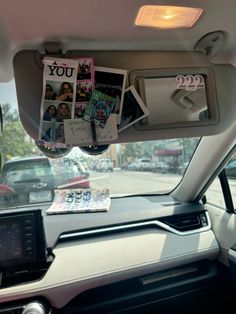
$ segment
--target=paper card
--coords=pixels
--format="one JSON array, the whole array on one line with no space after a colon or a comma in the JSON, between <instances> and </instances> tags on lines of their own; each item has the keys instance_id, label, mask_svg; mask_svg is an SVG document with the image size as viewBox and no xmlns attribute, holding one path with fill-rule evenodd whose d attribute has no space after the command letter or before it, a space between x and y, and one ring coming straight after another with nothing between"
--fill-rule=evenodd
<instances>
[{"instance_id":1,"label":"paper card","mask_svg":"<svg viewBox=\"0 0 236 314\"><path fill-rule=\"evenodd\" d=\"M93 144L93 141L91 127L91 123L87 122L82 119L72 119L70 120L65 120L65 135L66 143L73 145L78 145L80 146L85 145L89 145ZM101 128L98 126L95 127L97 139L97 142L102 143L108 143L111 141L116 140L118 136L117 127L117 122L116 114L111 114L109 117L107 122L104 128Z\"/></svg>"},{"instance_id":2,"label":"paper card","mask_svg":"<svg viewBox=\"0 0 236 314\"><path fill-rule=\"evenodd\" d=\"M124 99L121 117L121 121L119 126L118 127L118 132L120 132L126 129L140 120L144 118L149 115L149 112L147 108L138 94L134 86L131 86L125 90Z\"/></svg>"},{"instance_id":3,"label":"paper card","mask_svg":"<svg viewBox=\"0 0 236 314\"><path fill-rule=\"evenodd\" d=\"M53 145L56 147L66 147L64 133L64 120L73 118L75 105L76 93L76 83L78 68L78 61L69 59L45 57L43 60L44 67L43 76L43 87L41 105L41 114L39 136L39 144L44 143L44 145Z\"/></svg>"},{"instance_id":4,"label":"paper card","mask_svg":"<svg viewBox=\"0 0 236 314\"><path fill-rule=\"evenodd\" d=\"M99 212L108 211L110 207L111 203L110 194L109 189L100 189L102 190L92 189L90 190L86 189L84 190L80 189L70 190L66 189L64 190L55 190L54 199L53 203L50 207L46 212L48 214L61 214L68 213Z\"/></svg>"},{"instance_id":5,"label":"paper card","mask_svg":"<svg viewBox=\"0 0 236 314\"><path fill-rule=\"evenodd\" d=\"M111 68L101 67L95 66L95 89L110 96L117 99L116 104L116 105L113 111L113 113L117 113L117 124L120 124L122 110L124 94L126 84L127 76L127 70Z\"/></svg>"},{"instance_id":6,"label":"paper card","mask_svg":"<svg viewBox=\"0 0 236 314\"><path fill-rule=\"evenodd\" d=\"M102 128L104 128L106 124L107 120L109 116L112 112L114 108L116 103L116 99L109 96L96 90L94 90L92 95L86 108L84 113L83 118L85 121L90 122L93 118L96 125Z\"/></svg>"}]
</instances>

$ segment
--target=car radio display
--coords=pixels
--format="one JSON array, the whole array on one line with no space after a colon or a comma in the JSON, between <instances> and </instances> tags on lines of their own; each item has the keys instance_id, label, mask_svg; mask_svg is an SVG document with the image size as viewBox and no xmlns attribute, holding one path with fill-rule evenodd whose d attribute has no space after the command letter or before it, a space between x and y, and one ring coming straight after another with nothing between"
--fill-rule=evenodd
<instances>
[{"instance_id":1,"label":"car radio display","mask_svg":"<svg viewBox=\"0 0 236 314\"><path fill-rule=\"evenodd\" d=\"M45 260L45 240L41 212L40 210L35 210L33 211L21 212L5 214L0 215L0 269L13 266L14 265L30 264L36 262Z\"/></svg>"},{"instance_id":2,"label":"car radio display","mask_svg":"<svg viewBox=\"0 0 236 314\"><path fill-rule=\"evenodd\" d=\"M1 223L0 226L0 261L12 259L18 259L22 257L21 230L20 224L15 222L10 222L12 223Z\"/></svg>"}]
</instances>

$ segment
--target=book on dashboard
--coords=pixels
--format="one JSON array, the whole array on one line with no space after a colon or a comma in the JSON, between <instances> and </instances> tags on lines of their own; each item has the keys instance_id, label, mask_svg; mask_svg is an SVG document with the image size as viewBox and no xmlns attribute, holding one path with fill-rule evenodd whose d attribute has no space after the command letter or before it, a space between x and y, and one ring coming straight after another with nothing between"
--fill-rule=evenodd
<instances>
[{"instance_id":1,"label":"book on dashboard","mask_svg":"<svg viewBox=\"0 0 236 314\"><path fill-rule=\"evenodd\" d=\"M55 195L54 194L54 199L52 205L46 211L47 214L54 214L77 213L86 213L101 212L105 212L109 210L111 204L111 200L110 196L109 189L100 189L102 190L94 189L59 189L54 191Z\"/></svg>"}]
</instances>

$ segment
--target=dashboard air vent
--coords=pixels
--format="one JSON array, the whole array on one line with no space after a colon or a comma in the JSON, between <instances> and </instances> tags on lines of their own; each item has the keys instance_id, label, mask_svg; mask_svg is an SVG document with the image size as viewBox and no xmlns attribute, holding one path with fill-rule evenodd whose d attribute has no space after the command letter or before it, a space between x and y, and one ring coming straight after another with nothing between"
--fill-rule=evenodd
<instances>
[{"instance_id":1,"label":"dashboard air vent","mask_svg":"<svg viewBox=\"0 0 236 314\"><path fill-rule=\"evenodd\" d=\"M182 204L179 202L169 202L171 203L166 203L160 204L164 207L178 206Z\"/></svg>"},{"instance_id":2,"label":"dashboard air vent","mask_svg":"<svg viewBox=\"0 0 236 314\"><path fill-rule=\"evenodd\" d=\"M186 231L198 229L202 227L204 227L208 225L207 218L205 213L197 213L193 214L188 214L166 217L159 219L160 221L173 228L179 231Z\"/></svg>"}]
</instances>

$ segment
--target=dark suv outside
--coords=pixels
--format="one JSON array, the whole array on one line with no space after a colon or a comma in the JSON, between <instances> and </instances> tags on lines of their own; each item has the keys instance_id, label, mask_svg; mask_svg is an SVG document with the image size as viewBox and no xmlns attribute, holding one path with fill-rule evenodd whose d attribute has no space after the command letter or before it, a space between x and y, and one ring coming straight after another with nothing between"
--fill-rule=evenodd
<instances>
[{"instance_id":1,"label":"dark suv outside","mask_svg":"<svg viewBox=\"0 0 236 314\"><path fill-rule=\"evenodd\" d=\"M23 205L36 203L49 202L53 201L53 192L55 188L89 188L88 173L84 172L80 163L70 158L66 157L58 159L50 159L46 157L42 157L38 157L18 158L5 162L2 169L0 181L2 187L8 187L15 192L5 194L0 193L0 204L5 202L9 203L9 202Z\"/></svg>"}]
</instances>

